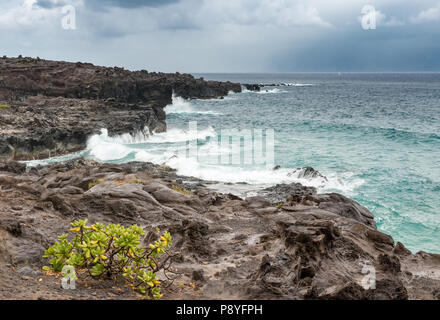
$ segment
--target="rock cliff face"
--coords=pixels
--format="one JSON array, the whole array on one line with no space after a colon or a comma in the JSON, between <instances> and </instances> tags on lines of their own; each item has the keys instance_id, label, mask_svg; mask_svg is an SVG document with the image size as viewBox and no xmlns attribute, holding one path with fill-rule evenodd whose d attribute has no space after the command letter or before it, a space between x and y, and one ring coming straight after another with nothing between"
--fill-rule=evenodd
<instances>
[{"instance_id":1,"label":"rock cliff face","mask_svg":"<svg viewBox=\"0 0 440 320\"><path fill-rule=\"evenodd\" d=\"M278 185L260 191L258 196L243 199L231 194L221 194L206 187L210 182L177 175L172 169L151 164L134 162L120 165L103 164L80 159L45 167L27 168L23 163L0 159L0 299L51 299L56 298L95 299L126 299L137 297L116 279L92 283L79 279L77 290L62 290L58 279L41 274L43 251L54 243L59 235L65 232L72 220L88 218L90 222L117 223L127 226L137 223L148 232L157 226L170 232L174 238L173 262L177 278L164 292L169 299L228 299L440 299L440 256L423 252L413 254L400 243L395 244L392 237L377 230L372 214L358 203L339 194L317 194L315 189L298 184ZM122 69L97 67L90 64L58 62L24 58L10 59L0 59L0 156L21 159L42 157L84 148L88 137L106 127L110 134L131 133L147 129L161 131L166 129L164 107L171 102L173 92L185 98L212 98L225 95L230 91L241 92L240 84L205 81L186 75L126 71ZM326 178L311 167L295 169L292 175ZM191 191L178 193L183 187Z\"/></svg>"},{"instance_id":2,"label":"rock cliff face","mask_svg":"<svg viewBox=\"0 0 440 320\"><path fill-rule=\"evenodd\" d=\"M71 220L88 218L90 222L117 223L127 226L137 224L149 231L158 226L163 230L169 230L173 237L173 267L178 272L176 280L164 293L167 299L225 299L229 298L248 299L440 299L440 256L421 252L412 255L401 243L395 244L392 237L377 230L371 212L355 202L339 194L316 194L316 190L296 184L273 187L287 194L282 206L274 206L270 194L242 199L232 195L220 194L206 188L196 179L177 176L172 170L148 163L131 163L120 165L101 164L80 159L47 167L31 168L27 173L24 165L14 162L0 163L0 299L25 298L126 299L135 297L129 289L112 281L92 283L79 279L76 290L62 290L58 281L41 273L43 250L53 244L59 235L68 230ZM194 186L189 194L174 191L172 185ZM97 185L89 183L99 181Z\"/></svg>"},{"instance_id":3,"label":"rock cliff face","mask_svg":"<svg viewBox=\"0 0 440 320\"><path fill-rule=\"evenodd\" d=\"M107 128L110 135L125 133L133 133L146 130L159 132L166 130L164 107L172 102L172 92L185 98L200 98L205 99L221 97L227 95L229 91L241 92L241 85L228 82L205 81L186 74L151 73L146 71L133 72L119 68L98 67L87 63L70 63L28 58L4 58L0 59L0 157L13 157L17 159L27 159L42 158L85 148L88 136L99 132L101 128Z\"/></svg>"}]
</instances>

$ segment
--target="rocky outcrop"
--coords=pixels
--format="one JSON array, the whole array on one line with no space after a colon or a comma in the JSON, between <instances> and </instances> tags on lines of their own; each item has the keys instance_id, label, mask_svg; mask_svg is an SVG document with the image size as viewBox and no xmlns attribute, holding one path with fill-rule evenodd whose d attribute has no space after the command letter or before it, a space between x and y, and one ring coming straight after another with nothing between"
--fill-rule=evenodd
<instances>
[{"instance_id":1,"label":"rocky outcrop","mask_svg":"<svg viewBox=\"0 0 440 320\"><path fill-rule=\"evenodd\" d=\"M173 170L148 163L129 163L121 165L102 164L81 159L51 166L23 169L21 165L10 162L0 164L0 298L28 298L125 299L135 297L130 290L111 281L92 284L79 280L76 290L61 290L58 282L40 272L40 268L46 261L42 260L42 251L56 241L57 236L66 231L71 220L88 218L90 222L117 223L124 225L139 224L148 232L157 226L172 233L174 243L172 250L176 281L165 289L165 297L171 299L230 299L438 299L440 290L440 256L421 252L412 255L401 243L395 244L392 237L377 230L371 213L356 202L337 194L317 194L314 189L295 185L282 185L266 190L267 196L262 195L241 199L232 195L221 194L205 188L195 179L177 176ZM285 196L281 205L275 206L269 193L282 189ZM193 185L191 192L178 192L176 186Z\"/></svg>"},{"instance_id":2,"label":"rocky outcrop","mask_svg":"<svg viewBox=\"0 0 440 320\"><path fill-rule=\"evenodd\" d=\"M237 83L212 81L205 81L203 78L197 79L190 75L186 74L187 75L181 75L172 79L168 79L172 84L173 89L175 94L186 99L209 99L227 96L229 92L233 92L237 93L242 91L241 85Z\"/></svg>"},{"instance_id":3,"label":"rocky outcrop","mask_svg":"<svg viewBox=\"0 0 440 320\"><path fill-rule=\"evenodd\" d=\"M133 72L119 68L98 67L88 63L71 63L28 58L4 58L0 59L0 157L11 157L17 159L37 159L83 149L89 136L100 132L100 128L107 128L110 135L125 133L158 132L166 130L164 107L172 102L173 92L185 98L215 98L227 95L229 91L241 92L241 85L228 82L207 81L195 78L188 74L170 74L142 71Z\"/></svg>"},{"instance_id":4,"label":"rocky outcrop","mask_svg":"<svg viewBox=\"0 0 440 320\"><path fill-rule=\"evenodd\" d=\"M304 199L308 196L312 196L317 194L316 188L312 187L308 187L304 186L299 183L293 183L289 184L278 184L274 186L259 191L259 194L266 198L273 204L283 204L288 199L294 198L300 201Z\"/></svg>"},{"instance_id":5,"label":"rocky outcrop","mask_svg":"<svg viewBox=\"0 0 440 320\"><path fill-rule=\"evenodd\" d=\"M318 171L311 167L301 167L303 168L298 168L287 175L290 176L294 176L301 179L303 178L306 179L313 179L318 178L324 181L328 181L328 179Z\"/></svg>"},{"instance_id":6,"label":"rocky outcrop","mask_svg":"<svg viewBox=\"0 0 440 320\"><path fill-rule=\"evenodd\" d=\"M262 85L256 84L245 84L243 85L247 90L251 91L260 92L261 90Z\"/></svg>"}]
</instances>

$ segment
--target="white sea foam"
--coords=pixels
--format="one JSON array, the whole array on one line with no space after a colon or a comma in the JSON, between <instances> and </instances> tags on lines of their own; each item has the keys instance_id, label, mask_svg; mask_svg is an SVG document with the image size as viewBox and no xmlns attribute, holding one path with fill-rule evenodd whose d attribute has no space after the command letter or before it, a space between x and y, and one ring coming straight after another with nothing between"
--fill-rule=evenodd
<instances>
[{"instance_id":1,"label":"white sea foam","mask_svg":"<svg viewBox=\"0 0 440 320\"><path fill-rule=\"evenodd\" d=\"M172 128L162 133L156 133L150 136L145 142L150 143L165 143L182 142L189 141L197 139L205 139L208 137L213 137L217 135L213 127L209 126L208 128L195 131L187 130L176 128Z\"/></svg>"},{"instance_id":2,"label":"white sea foam","mask_svg":"<svg viewBox=\"0 0 440 320\"><path fill-rule=\"evenodd\" d=\"M333 172L321 172L326 176L327 180L320 177L310 178L298 177L293 168L283 168L276 170L268 169L263 166L225 165L219 162L219 155L224 155L236 149L223 146L217 142L217 134L211 126L199 131L195 134L178 128L171 128L168 132L157 134L144 135L140 134L130 136L124 135L109 137L107 129L102 129L100 134L94 135L88 140L87 149L79 153L50 159L26 162L30 166L50 164L88 154L99 161L119 161L130 155L137 161L152 162L158 164L166 164L176 169L180 175L192 176L207 180L212 180L224 183L232 183L245 182L249 184L244 189L248 195L259 189L277 184L297 182L307 186L312 186L317 188L319 192L341 192L349 196L356 195L355 190L364 184L364 180L355 177L354 173L348 172L339 173ZM198 149L198 154L188 156L185 141L194 141L198 139L205 142ZM231 191L236 190L231 186Z\"/></svg>"},{"instance_id":3,"label":"white sea foam","mask_svg":"<svg viewBox=\"0 0 440 320\"><path fill-rule=\"evenodd\" d=\"M255 93L259 94L276 93L287 93L288 91L277 88L269 89L264 89L265 85L264 84L260 84L261 90L259 91L254 91L246 89L246 87L242 86L242 93ZM305 87L314 86L314 84L300 83L282 83L277 86L279 87L285 86L288 87Z\"/></svg>"},{"instance_id":4,"label":"white sea foam","mask_svg":"<svg viewBox=\"0 0 440 320\"><path fill-rule=\"evenodd\" d=\"M121 159L125 157L132 152L130 148L122 143L126 138L125 136L109 137L107 129L101 129L101 134L91 136L88 140L87 144L87 148L90 152L90 154L99 160L103 161L116 160Z\"/></svg>"},{"instance_id":5,"label":"white sea foam","mask_svg":"<svg viewBox=\"0 0 440 320\"><path fill-rule=\"evenodd\" d=\"M333 191L338 191L350 195L354 194L355 189L365 182L360 179L344 179L343 175L335 173L329 173L327 176L327 181L319 177L311 178L299 178L294 175L289 175L294 169L286 168L275 170L260 168L248 168L240 166L228 166L216 164L207 165L198 161L194 158L186 158L185 156L168 154L165 163L170 166L177 169L178 173L187 176L194 176L202 179L209 180L232 183L245 182L254 185L267 187L275 184L296 182L308 186L316 187L320 192ZM148 155L148 161L154 160Z\"/></svg>"},{"instance_id":6,"label":"white sea foam","mask_svg":"<svg viewBox=\"0 0 440 320\"><path fill-rule=\"evenodd\" d=\"M93 136L89 139L87 147L90 155L101 161L121 160L132 153L135 161L153 162L159 164L166 164L176 169L180 175L192 176L207 180L212 180L229 183L246 182L257 188L270 186L276 184L297 182L307 186L316 187L320 192L331 191L338 191L349 195L353 193L356 188L363 184L363 180L355 179L352 173L339 174L330 172L326 173L327 181L321 177L309 178L301 178L291 172L295 170L287 167L276 170L267 169L263 166L249 166L239 165L235 166L222 164L218 161L220 155L228 154L233 150L218 143L217 134L212 126L194 133L173 127L168 132L150 135L142 139L140 143L149 143L148 147L126 143L134 140L124 136L109 137L106 129L102 129L101 134ZM187 146L181 142L193 141L197 139L206 141L198 149L198 153L187 156ZM211 140L205 140L210 136Z\"/></svg>"},{"instance_id":7,"label":"white sea foam","mask_svg":"<svg viewBox=\"0 0 440 320\"><path fill-rule=\"evenodd\" d=\"M270 94L285 93L289 91L278 89L280 88L266 89L262 88L261 91L256 92L254 93L261 94Z\"/></svg>"},{"instance_id":8,"label":"white sea foam","mask_svg":"<svg viewBox=\"0 0 440 320\"><path fill-rule=\"evenodd\" d=\"M58 156L44 159L25 161L21 161L24 163L29 167L35 167L39 165L44 165L42 166L48 165L57 164L55 163L63 162L77 158L84 156L85 150L77 152L76 152L65 155Z\"/></svg>"},{"instance_id":9,"label":"white sea foam","mask_svg":"<svg viewBox=\"0 0 440 320\"><path fill-rule=\"evenodd\" d=\"M152 144L171 143L190 141L198 139L205 139L208 137L213 137L217 135L215 131L211 126L205 129L194 131L186 130L175 128L171 129L166 132L162 133L148 134L140 132L133 135L128 134L118 135L110 137L107 129L101 129L101 133L90 137L87 143L87 148L91 155L102 161L117 160L121 159L133 152L139 152L139 148L132 147L136 145L148 143Z\"/></svg>"}]
</instances>

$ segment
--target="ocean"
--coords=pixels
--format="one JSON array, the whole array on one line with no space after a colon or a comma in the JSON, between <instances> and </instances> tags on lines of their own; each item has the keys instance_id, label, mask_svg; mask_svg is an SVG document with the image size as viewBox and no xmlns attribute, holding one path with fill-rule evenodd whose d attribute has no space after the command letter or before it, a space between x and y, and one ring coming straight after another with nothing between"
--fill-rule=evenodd
<instances>
[{"instance_id":1,"label":"ocean","mask_svg":"<svg viewBox=\"0 0 440 320\"><path fill-rule=\"evenodd\" d=\"M178 97L173 97L173 104L166 107L168 129L166 133L147 135L142 133L109 138L104 127L101 134L90 138L87 150L72 155L34 162L30 164L54 162L80 155L103 162L120 163L132 161L146 161L168 165L177 169L179 174L224 182L216 187L223 191L231 191L243 196L252 195L256 190L279 183L297 182L317 187L319 192L339 192L357 201L372 212L380 230L391 235L414 252L421 250L440 254L440 73L302 73L286 74L194 74L207 80L230 81L244 83L283 83L287 86L265 87L259 92L232 93L223 99L186 101ZM292 173L296 167L312 166L326 177L304 178ZM226 130L237 130L250 139L229 137ZM235 186L228 182L247 182ZM273 166L280 166L279 170L273 170Z\"/></svg>"}]
</instances>

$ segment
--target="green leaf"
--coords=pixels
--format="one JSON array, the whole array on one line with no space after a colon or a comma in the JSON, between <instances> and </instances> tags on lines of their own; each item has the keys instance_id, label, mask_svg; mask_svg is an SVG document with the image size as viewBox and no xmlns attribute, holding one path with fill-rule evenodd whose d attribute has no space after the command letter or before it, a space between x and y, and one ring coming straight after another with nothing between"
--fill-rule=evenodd
<instances>
[{"instance_id":1,"label":"green leaf","mask_svg":"<svg viewBox=\"0 0 440 320\"><path fill-rule=\"evenodd\" d=\"M105 267L101 264L96 264L96 265L92 267L91 271L90 271L93 276L98 276L102 274L105 270Z\"/></svg>"}]
</instances>

